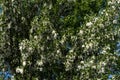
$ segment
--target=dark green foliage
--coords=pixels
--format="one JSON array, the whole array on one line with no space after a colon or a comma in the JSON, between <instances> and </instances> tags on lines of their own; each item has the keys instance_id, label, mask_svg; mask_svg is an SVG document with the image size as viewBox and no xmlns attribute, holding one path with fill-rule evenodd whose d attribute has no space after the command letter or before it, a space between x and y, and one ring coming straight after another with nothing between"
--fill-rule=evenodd
<instances>
[{"instance_id":1,"label":"dark green foliage","mask_svg":"<svg viewBox=\"0 0 120 80\"><path fill-rule=\"evenodd\" d=\"M13 0L14 1L10 0L6 1L2 1L3 13L0 17L1 20L0 27L2 29L0 33L0 53L4 59L3 60L9 63L12 71L15 75L16 80L35 80L36 77L40 80L46 79L49 80L85 80L89 79L91 80L102 79L106 80L111 68L119 69L119 67L108 66L111 64L115 65L119 64L119 58L115 54L116 44L119 39L118 35L119 27L115 27L115 25L113 21L117 13L118 15L117 9L119 8L114 9L107 4L107 0L49 0L21 0L17 1ZM19 72L18 73L17 68L19 68L24 71Z\"/></svg>"}]
</instances>

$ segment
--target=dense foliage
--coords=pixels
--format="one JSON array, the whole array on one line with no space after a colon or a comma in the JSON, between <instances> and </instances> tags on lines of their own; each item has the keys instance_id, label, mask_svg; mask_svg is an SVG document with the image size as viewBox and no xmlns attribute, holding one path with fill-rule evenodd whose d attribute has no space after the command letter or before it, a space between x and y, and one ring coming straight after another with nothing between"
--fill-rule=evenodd
<instances>
[{"instance_id":1,"label":"dense foliage","mask_svg":"<svg viewBox=\"0 0 120 80\"><path fill-rule=\"evenodd\" d=\"M120 1L118 0L61 0L1 0L1 7L3 11L0 15L0 58L1 63L0 70L4 72L9 71L9 75L13 74L16 80L89 80L97 80L97 79L101 80L105 80L109 77L110 78L119 79L120 77L119 73L120 69L119 64L120 66L120 59L118 55L119 51L115 51L119 47L118 43L120 38Z\"/></svg>"}]
</instances>

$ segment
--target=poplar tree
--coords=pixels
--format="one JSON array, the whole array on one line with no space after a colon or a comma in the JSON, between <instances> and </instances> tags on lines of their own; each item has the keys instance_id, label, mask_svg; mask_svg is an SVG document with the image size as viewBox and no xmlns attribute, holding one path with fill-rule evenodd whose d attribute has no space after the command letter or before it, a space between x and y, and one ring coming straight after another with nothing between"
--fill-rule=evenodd
<instances>
[{"instance_id":1,"label":"poplar tree","mask_svg":"<svg viewBox=\"0 0 120 80\"><path fill-rule=\"evenodd\" d=\"M118 79L120 78L119 74L120 69L119 65L120 65L119 51L117 50L120 37L120 9L119 0L114 1L112 0L18 0L3 0L1 2L1 7L3 11L0 15L0 44L1 64L7 62L10 66L11 74L13 74L16 80L45 80L43 79L50 80L88 80L86 79L93 80L100 79L100 80L104 79L105 80L109 78ZM112 74L112 77L108 76ZM5 67L1 67L1 69L3 68Z\"/></svg>"}]
</instances>

